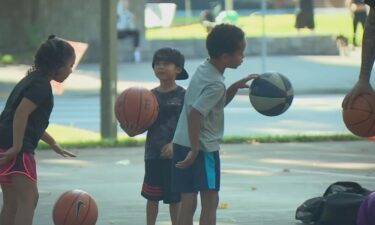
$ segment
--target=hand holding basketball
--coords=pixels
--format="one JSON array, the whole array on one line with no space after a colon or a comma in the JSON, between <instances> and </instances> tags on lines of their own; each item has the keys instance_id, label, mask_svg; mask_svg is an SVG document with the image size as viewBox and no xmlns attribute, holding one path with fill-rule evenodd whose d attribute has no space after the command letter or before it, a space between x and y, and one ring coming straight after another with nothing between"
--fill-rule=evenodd
<instances>
[{"instance_id":1,"label":"hand holding basketball","mask_svg":"<svg viewBox=\"0 0 375 225\"><path fill-rule=\"evenodd\" d=\"M245 88L249 88L250 86L246 83L249 81L253 79L255 79L259 78L260 75L258 74L251 74L242 79L236 82L231 86L233 86L237 89Z\"/></svg>"},{"instance_id":2,"label":"hand holding basketball","mask_svg":"<svg viewBox=\"0 0 375 225\"><path fill-rule=\"evenodd\" d=\"M87 193L83 191L79 190L72 190L62 193L55 203L52 216L55 225L95 225L98 217L98 210L97 205L94 199Z\"/></svg>"},{"instance_id":3,"label":"hand holding basketball","mask_svg":"<svg viewBox=\"0 0 375 225\"><path fill-rule=\"evenodd\" d=\"M115 104L115 113L116 117L119 122L122 129L130 135L134 136L143 132L153 124L156 119L158 115L159 109L158 101L155 95L149 90L145 88L141 87L130 87L122 92L117 98Z\"/></svg>"},{"instance_id":4,"label":"hand holding basketball","mask_svg":"<svg viewBox=\"0 0 375 225\"><path fill-rule=\"evenodd\" d=\"M355 98L362 94L367 94L374 95L375 98L375 94L368 80L364 80L360 79L345 97L342 103L342 108L344 109L350 107L353 103Z\"/></svg>"},{"instance_id":5,"label":"hand holding basketball","mask_svg":"<svg viewBox=\"0 0 375 225\"><path fill-rule=\"evenodd\" d=\"M343 120L347 128L354 134L358 136L365 137L375 136L375 94L359 94L352 102L352 103L345 108L343 108L342 117L343 115Z\"/></svg>"}]
</instances>

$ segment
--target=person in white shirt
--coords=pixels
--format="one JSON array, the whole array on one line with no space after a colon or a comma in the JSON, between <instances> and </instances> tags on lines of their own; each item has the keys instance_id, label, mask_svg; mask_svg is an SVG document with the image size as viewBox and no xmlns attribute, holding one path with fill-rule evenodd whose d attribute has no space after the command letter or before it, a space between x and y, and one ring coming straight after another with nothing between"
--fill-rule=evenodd
<instances>
[{"instance_id":1,"label":"person in white shirt","mask_svg":"<svg viewBox=\"0 0 375 225\"><path fill-rule=\"evenodd\" d=\"M140 42L140 33L138 29L136 28L134 18L135 20L135 17L133 13L129 10L129 4L128 0L120 0L118 1L117 10L117 14L118 18L117 23L117 33L118 39L124 39L128 37L132 37L133 39L134 55L134 61L136 62L140 62L141 60L141 55L139 46Z\"/></svg>"}]
</instances>

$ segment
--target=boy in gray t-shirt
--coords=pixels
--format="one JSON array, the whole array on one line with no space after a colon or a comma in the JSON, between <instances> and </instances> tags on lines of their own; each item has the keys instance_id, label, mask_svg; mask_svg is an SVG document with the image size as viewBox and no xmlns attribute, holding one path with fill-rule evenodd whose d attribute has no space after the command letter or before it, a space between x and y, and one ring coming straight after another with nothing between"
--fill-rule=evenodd
<instances>
[{"instance_id":1,"label":"boy in gray t-shirt","mask_svg":"<svg viewBox=\"0 0 375 225\"><path fill-rule=\"evenodd\" d=\"M236 68L242 63L244 56L243 52L246 46L244 32L239 28L235 26L227 24L222 24L214 27L208 36L206 42L209 58L198 67L190 82L185 94L184 105L177 126L173 140L174 146L172 174L172 191L181 192L181 206L178 221L178 225L192 225L194 213L197 202L197 193L200 192L201 198L202 212L200 216L200 225L212 225L216 224L216 211L218 203L218 193L220 186L220 170L219 143L223 136L224 124L224 107L232 100L238 89L250 87L245 83L256 78L260 75L250 75L236 82L226 89L223 75L226 68Z\"/></svg>"}]
</instances>

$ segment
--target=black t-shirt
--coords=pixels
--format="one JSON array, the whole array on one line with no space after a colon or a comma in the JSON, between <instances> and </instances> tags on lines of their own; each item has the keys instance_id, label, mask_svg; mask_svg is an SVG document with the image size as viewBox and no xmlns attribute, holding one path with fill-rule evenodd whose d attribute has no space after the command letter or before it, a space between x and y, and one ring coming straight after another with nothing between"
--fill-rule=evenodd
<instances>
[{"instance_id":1,"label":"black t-shirt","mask_svg":"<svg viewBox=\"0 0 375 225\"><path fill-rule=\"evenodd\" d=\"M364 0L364 2L373 8L375 8L375 0Z\"/></svg>"},{"instance_id":2,"label":"black t-shirt","mask_svg":"<svg viewBox=\"0 0 375 225\"><path fill-rule=\"evenodd\" d=\"M154 159L161 159L160 155L161 151L164 146L172 141L184 101L185 89L177 85L177 88L169 92L161 92L156 89L151 90L156 97L158 101L159 105L159 113L157 118L153 124L148 130L146 139L145 150L145 160Z\"/></svg>"},{"instance_id":3,"label":"black t-shirt","mask_svg":"<svg viewBox=\"0 0 375 225\"><path fill-rule=\"evenodd\" d=\"M49 123L49 119L53 106L53 97L52 90L49 79L38 74L33 73L23 78L15 87L8 98L4 109L0 116L0 148L7 149L13 145L13 120L15 112L22 99L26 98L38 106L36 108L29 116L23 141L22 151L30 152L34 151L41 137Z\"/></svg>"}]
</instances>

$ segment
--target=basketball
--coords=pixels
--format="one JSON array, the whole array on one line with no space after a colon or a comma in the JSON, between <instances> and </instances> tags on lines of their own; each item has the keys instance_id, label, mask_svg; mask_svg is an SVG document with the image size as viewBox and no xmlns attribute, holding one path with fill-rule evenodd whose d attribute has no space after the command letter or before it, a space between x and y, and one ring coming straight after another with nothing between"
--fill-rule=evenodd
<instances>
[{"instance_id":1,"label":"basketball","mask_svg":"<svg viewBox=\"0 0 375 225\"><path fill-rule=\"evenodd\" d=\"M145 88L139 87L132 87L123 91L117 98L115 104L115 113L116 117L120 124L131 124L144 130L151 126L158 116L159 108L157 99L153 93L149 90Z\"/></svg>"},{"instance_id":2,"label":"basketball","mask_svg":"<svg viewBox=\"0 0 375 225\"><path fill-rule=\"evenodd\" d=\"M281 74L276 72L266 73L262 74L259 78L255 79L250 86L250 94L249 92L250 101L255 110L260 113L267 116L276 116L281 114L285 112L291 105L293 100L294 94L292 86L288 78Z\"/></svg>"},{"instance_id":3,"label":"basketball","mask_svg":"<svg viewBox=\"0 0 375 225\"><path fill-rule=\"evenodd\" d=\"M95 225L98 217L98 209L95 200L87 193L83 191L79 190L70 190L60 195L55 204L53 208L53 221L55 225Z\"/></svg>"},{"instance_id":4,"label":"basketball","mask_svg":"<svg viewBox=\"0 0 375 225\"><path fill-rule=\"evenodd\" d=\"M374 97L368 94L363 94L354 99L350 108L343 109L343 120L347 128L354 134L358 136L365 137L375 136L375 102Z\"/></svg>"}]
</instances>

